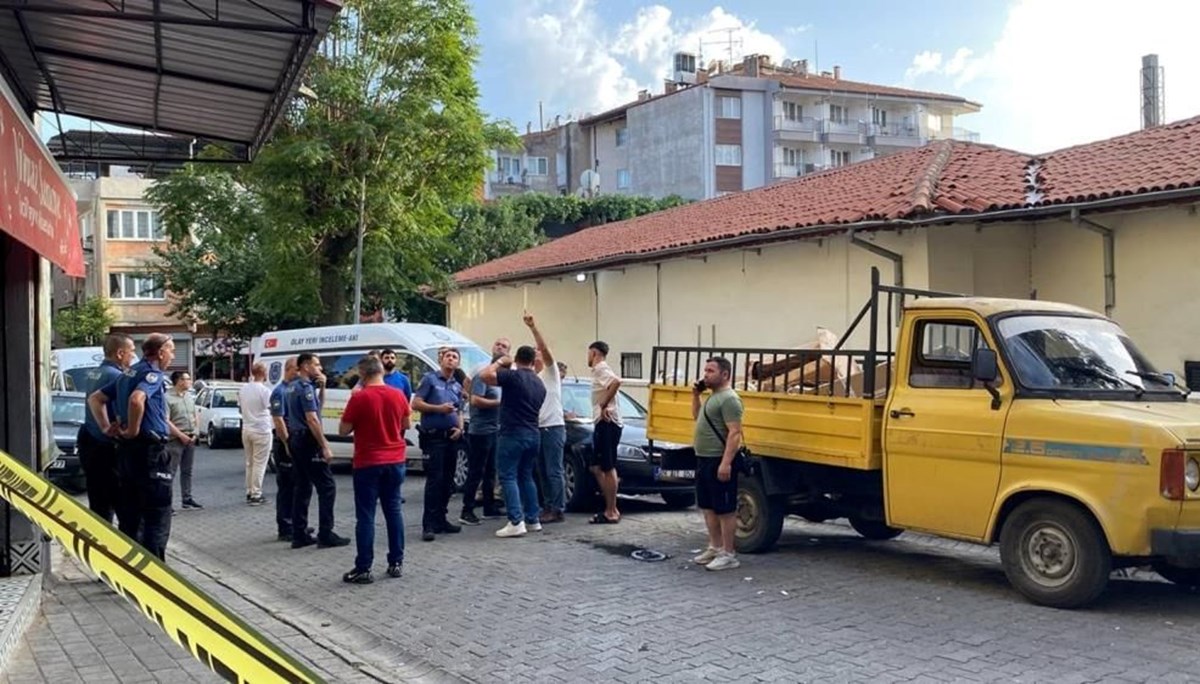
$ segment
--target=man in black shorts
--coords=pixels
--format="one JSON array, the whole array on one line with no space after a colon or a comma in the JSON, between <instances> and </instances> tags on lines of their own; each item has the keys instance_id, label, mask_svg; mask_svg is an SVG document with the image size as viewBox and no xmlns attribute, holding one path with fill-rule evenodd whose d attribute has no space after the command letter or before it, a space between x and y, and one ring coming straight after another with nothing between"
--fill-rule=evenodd
<instances>
[{"instance_id":1,"label":"man in black shorts","mask_svg":"<svg viewBox=\"0 0 1200 684\"><path fill-rule=\"evenodd\" d=\"M698 462L696 475L697 505L703 512L708 533L708 548L694 558L694 562L714 571L738 568L740 563L735 554L734 541L736 526L737 492L737 474L732 465L742 442L743 406L739 396L731 387L731 364L725 357L713 357L706 361L703 378L693 386L692 412L695 423L693 443ZM701 395L707 389L713 392L702 405Z\"/></svg>"},{"instance_id":2,"label":"man in black shorts","mask_svg":"<svg viewBox=\"0 0 1200 684\"><path fill-rule=\"evenodd\" d=\"M618 447L623 429L617 397L621 381L606 361L610 348L604 341L596 341L589 345L587 359L592 372L591 394L594 428L591 470L603 495L605 508L588 522L595 524L614 524L620 521L620 513L616 505L619 482L616 468Z\"/></svg>"}]
</instances>

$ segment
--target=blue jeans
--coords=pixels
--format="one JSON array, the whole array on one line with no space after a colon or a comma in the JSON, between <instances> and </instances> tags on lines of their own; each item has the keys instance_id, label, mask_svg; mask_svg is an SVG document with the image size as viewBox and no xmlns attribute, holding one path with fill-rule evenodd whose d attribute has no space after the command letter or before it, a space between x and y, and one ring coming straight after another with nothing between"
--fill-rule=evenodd
<instances>
[{"instance_id":1,"label":"blue jeans","mask_svg":"<svg viewBox=\"0 0 1200 684\"><path fill-rule=\"evenodd\" d=\"M563 513L565 508L564 475L563 467L564 451L566 440L566 431L565 426L554 426L540 429L540 466L545 482L544 500L547 508L554 512Z\"/></svg>"},{"instance_id":2,"label":"blue jeans","mask_svg":"<svg viewBox=\"0 0 1200 684\"><path fill-rule=\"evenodd\" d=\"M356 468L353 472L353 484L356 513L356 535L357 553L355 561L355 571L365 571L370 569L374 559L375 515L377 501L383 510L388 542L388 564L402 563L404 554L404 534L401 504L401 487L405 478L406 467L403 463Z\"/></svg>"},{"instance_id":3,"label":"blue jeans","mask_svg":"<svg viewBox=\"0 0 1200 684\"><path fill-rule=\"evenodd\" d=\"M497 469L509 520L514 525L524 521L528 523L536 523L540 519L537 492L533 477L533 469L540 450L540 434L535 430L510 430L501 432L498 438L497 453Z\"/></svg>"}]
</instances>

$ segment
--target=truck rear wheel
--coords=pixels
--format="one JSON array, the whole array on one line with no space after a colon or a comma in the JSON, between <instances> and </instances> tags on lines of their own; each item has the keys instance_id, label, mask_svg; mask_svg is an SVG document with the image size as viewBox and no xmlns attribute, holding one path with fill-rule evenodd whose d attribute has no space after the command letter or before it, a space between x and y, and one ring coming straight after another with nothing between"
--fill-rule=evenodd
<instances>
[{"instance_id":1,"label":"truck rear wheel","mask_svg":"<svg viewBox=\"0 0 1200 684\"><path fill-rule=\"evenodd\" d=\"M768 551L775 546L780 536L786 511L782 497L769 497L760 478L756 476L741 476L738 481L737 528L735 538L735 546L738 552L747 553L760 553Z\"/></svg>"},{"instance_id":2,"label":"truck rear wheel","mask_svg":"<svg viewBox=\"0 0 1200 684\"><path fill-rule=\"evenodd\" d=\"M1107 587L1112 566L1111 553L1102 531L1090 515L1078 507L1064 501L1044 498L1027 501L1020 505L1005 522L1000 537L1002 564L1010 583L1032 602L1056 608L1075 608L1084 606L1095 600Z\"/></svg>"},{"instance_id":3,"label":"truck rear wheel","mask_svg":"<svg viewBox=\"0 0 1200 684\"><path fill-rule=\"evenodd\" d=\"M1171 565L1165 562L1156 562L1152 566L1156 573L1165 579L1174 584L1184 588L1193 589L1200 588L1200 568L1190 567L1183 567Z\"/></svg>"},{"instance_id":4,"label":"truck rear wheel","mask_svg":"<svg viewBox=\"0 0 1200 684\"><path fill-rule=\"evenodd\" d=\"M850 526L860 535L866 539L877 541L885 541L893 539L901 534L904 530L888 526L885 522L877 520L873 520L855 516L849 518Z\"/></svg>"}]
</instances>

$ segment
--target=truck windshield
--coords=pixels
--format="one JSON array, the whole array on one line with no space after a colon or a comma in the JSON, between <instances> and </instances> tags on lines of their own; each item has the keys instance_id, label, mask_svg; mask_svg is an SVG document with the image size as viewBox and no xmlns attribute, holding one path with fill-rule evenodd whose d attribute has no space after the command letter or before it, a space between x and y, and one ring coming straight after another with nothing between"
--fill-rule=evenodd
<instances>
[{"instance_id":1,"label":"truck windshield","mask_svg":"<svg viewBox=\"0 0 1200 684\"><path fill-rule=\"evenodd\" d=\"M1103 319L1066 316L1028 315L1007 318L1000 321L998 329L1021 384L1029 389L1068 391L1125 391L1138 396L1145 392L1176 392L1170 380L1156 371L1118 325Z\"/></svg>"}]
</instances>

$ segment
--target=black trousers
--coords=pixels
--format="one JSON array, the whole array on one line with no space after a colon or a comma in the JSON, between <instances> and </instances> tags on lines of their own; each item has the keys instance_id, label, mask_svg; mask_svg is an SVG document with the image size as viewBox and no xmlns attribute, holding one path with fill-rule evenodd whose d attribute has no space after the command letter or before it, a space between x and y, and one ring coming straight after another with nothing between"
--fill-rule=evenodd
<instances>
[{"instance_id":1,"label":"black trousers","mask_svg":"<svg viewBox=\"0 0 1200 684\"><path fill-rule=\"evenodd\" d=\"M170 532L172 516L173 476L165 443L141 438L119 442L117 449L121 497L117 512L120 531L138 542L150 553L163 560Z\"/></svg>"},{"instance_id":2,"label":"black trousers","mask_svg":"<svg viewBox=\"0 0 1200 684\"><path fill-rule=\"evenodd\" d=\"M90 510L110 524L113 522L120 495L118 471L117 448L115 442L98 440L85 428L81 427L77 437L76 447L81 467L85 475L87 496Z\"/></svg>"},{"instance_id":3,"label":"black trousers","mask_svg":"<svg viewBox=\"0 0 1200 684\"><path fill-rule=\"evenodd\" d=\"M280 535L291 536L294 501L293 465L292 460L284 443L277 437L273 437L273 453L276 470L275 477L277 486L276 507L277 528Z\"/></svg>"},{"instance_id":4,"label":"black trousers","mask_svg":"<svg viewBox=\"0 0 1200 684\"><path fill-rule=\"evenodd\" d=\"M495 511L496 457L497 432L485 434L473 434L468 436L469 446L468 474L464 485L462 511L473 512L478 491L482 482L483 511L490 513Z\"/></svg>"},{"instance_id":5,"label":"black trousers","mask_svg":"<svg viewBox=\"0 0 1200 684\"><path fill-rule=\"evenodd\" d=\"M454 475L457 464L457 454L459 441L449 439L450 430L423 430L420 438L424 461L424 471L425 481L424 496L423 529L436 531L447 523L448 504L453 491Z\"/></svg>"},{"instance_id":6,"label":"black trousers","mask_svg":"<svg viewBox=\"0 0 1200 684\"><path fill-rule=\"evenodd\" d=\"M329 464L322 459L319 445L314 437L307 431L289 434L289 445L293 461L293 496L292 527L293 541L304 541L308 526L308 511L314 487L318 498L318 538L326 538L333 533L336 487Z\"/></svg>"}]
</instances>

